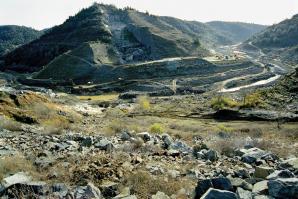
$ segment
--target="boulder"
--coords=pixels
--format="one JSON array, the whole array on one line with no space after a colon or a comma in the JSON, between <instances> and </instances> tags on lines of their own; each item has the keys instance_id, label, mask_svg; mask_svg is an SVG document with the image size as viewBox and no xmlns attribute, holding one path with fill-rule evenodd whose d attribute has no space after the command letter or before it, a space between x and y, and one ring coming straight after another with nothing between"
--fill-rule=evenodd
<instances>
[{"instance_id":1,"label":"boulder","mask_svg":"<svg viewBox=\"0 0 298 199\"><path fill-rule=\"evenodd\" d=\"M130 188L128 187L126 187L122 189L120 193L121 194L119 194L115 197L113 198L116 199L121 199L126 198L130 196Z\"/></svg>"},{"instance_id":2,"label":"boulder","mask_svg":"<svg viewBox=\"0 0 298 199\"><path fill-rule=\"evenodd\" d=\"M96 147L94 148L99 148L100 150L111 151L113 148L114 147L112 143L108 139L104 138L102 139L94 145Z\"/></svg>"},{"instance_id":3,"label":"boulder","mask_svg":"<svg viewBox=\"0 0 298 199\"><path fill-rule=\"evenodd\" d=\"M288 170L277 170L275 171L265 178L268 180L273 180L279 178L291 178L295 177L293 173Z\"/></svg>"},{"instance_id":4,"label":"boulder","mask_svg":"<svg viewBox=\"0 0 298 199\"><path fill-rule=\"evenodd\" d=\"M293 158L286 160L282 162L282 164L284 167L288 167L298 170L298 158Z\"/></svg>"},{"instance_id":5,"label":"boulder","mask_svg":"<svg viewBox=\"0 0 298 199\"><path fill-rule=\"evenodd\" d=\"M147 142L151 140L152 138L152 136L147 132L144 132L136 134L136 136L141 138L141 140L142 138L144 142Z\"/></svg>"},{"instance_id":6,"label":"boulder","mask_svg":"<svg viewBox=\"0 0 298 199\"><path fill-rule=\"evenodd\" d=\"M254 184L252 192L255 194L261 195L264 194L268 194L268 181L264 180L265 181L261 181Z\"/></svg>"},{"instance_id":7,"label":"boulder","mask_svg":"<svg viewBox=\"0 0 298 199\"><path fill-rule=\"evenodd\" d=\"M53 184L51 189L51 193L52 192L57 196L60 198L65 198L69 191L68 187L63 183L55 183L57 184Z\"/></svg>"},{"instance_id":8,"label":"boulder","mask_svg":"<svg viewBox=\"0 0 298 199\"><path fill-rule=\"evenodd\" d=\"M195 198L200 198L209 188L213 188L222 190L226 190L229 191L233 189L233 187L229 179L224 177L218 177L220 178L207 179L203 180L199 180L195 189Z\"/></svg>"},{"instance_id":9,"label":"boulder","mask_svg":"<svg viewBox=\"0 0 298 199\"><path fill-rule=\"evenodd\" d=\"M231 183L234 188L240 187L246 190L250 190L251 191L253 187L251 184L240 178L229 178L229 179Z\"/></svg>"},{"instance_id":10,"label":"boulder","mask_svg":"<svg viewBox=\"0 0 298 199\"><path fill-rule=\"evenodd\" d=\"M129 141L131 138L132 137L130 133L128 132L122 132L120 136L120 139L123 141Z\"/></svg>"},{"instance_id":11,"label":"boulder","mask_svg":"<svg viewBox=\"0 0 298 199\"><path fill-rule=\"evenodd\" d=\"M256 166L254 174L254 177L257 178L266 179L266 177L270 175L270 174L274 172L274 169L270 167L260 166Z\"/></svg>"},{"instance_id":12,"label":"boulder","mask_svg":"<svg viewBox=\"0 0 298 199\"><path fill-rule=\"evenodd\" d=\"M221 190L211 188L200 198L203 199L238 199L237 195L234 193L229 191Z\"/></svg>"},{"instance_id":13,"label":"boulder","mask_svg":"<svg viewBox=\"0 0 298 199\"><path fill-rule=\"evenodd\" d=\"M213 187L212 182L210 179L205 179L207 180L199 180L195 189L195 198L198 199L203 195L205 194L208 189Z\"/></svg>"},{"instance_id":14,"label":"boulder","mask_svg":"<svg viewBox=\"0 0 298 199\"><path fill-rule=\"evenodd\" d=\"M80 186L75 189L74 198L79 199L102 199L103 197L100 191L93 183L89 182L87 186Z\"/></svg>"},{"instance_id":15,"label":"boulder","mask_svg":"<svg viewBox=\"0 0 298 199\"><path fill-rule=\"evenodd\" d=\"M207 151L204 155L204 159L209 160L212 162L219 160L218 159L218 153L214 150L211 149Z\"/></svg>"},{"instance_id":16,"label":"boulder","mask_svg":"<svg viewBox=\"0 0 298 199\"><path fill-rule=\"evenodd\" d=\"M213 188L222 190L226 190L230 191L234 188L233 187L229 179L224 177L220 177L218 178L214 178L210 181L212 181Z\"/></svg>"},{"instance_id":17,"label":"boulder","mask_svg":"<svg viewBox=\"0 0 298 199\"><path fill-rule=\"evenodd\" d=\"M238 194L239 198L240 199L252 199L252 193L249 191L245 190L240 187L238 187L236 193Z\"/></svg>"},{"instance_id":18,"label":"boulder","mask_svg":"<svg viewBox=\"0 0 298 199\"><path fill-rule=\"evenodd\" d=\"M26 183L31 182L32 178L26 173L22 172L18 172L20 173L17 173L11 176L5 178L1 181L0 190L0 195L8 188L13 185L18 184L22 184Z\"/></svg>"},{"instance_id":19,"label":"boulder","mask_svg":"<svg viewBox=\"0 0 298 199\"><path fill-rule=\"evenodd\" d=\"M169 199L171 198L164 193L159 191L154 195L152 195L152 199Z\"/></svg>"},{"instance_id":20,"label":"boulder","mask_svg":"<svg viewBox=\"0 0 298 199\"><path fill-rule=\"evenodd\" d=\"M168 149L173 143L173 140L170 135L167 134L163 134L162 136L162 140L164 144L164 148Z\"/></svg>"},{"instance_id":21,"label":"boulder","mask_svg":"<svg viewBox=\"0 0 298 199\"><path fill-rule=\"evenodd\" d=\"M280 179L273 180L269 180L268 184L269 194L270 196L281 199L298 199L298 178L278 178Z\"/></svg>"},{"instance_id":22,"label":"boulder","mask_svg":"<svg viewBox=\"0 0 298 199\"><path fill-rule=\"evenodd\" d=\"M82 140L81 145L83 147L91 147L93 143L93 138L89 136L88 136L86 138L85 136Z\"/></svg>"},{"instance_id":23,"label":"boulder","mask_svg":"<svg viewBox=\"0 0 298 199\"><path fill-rule=\"evenodd\" d=\"M242 152L244 153L241 158L242 161L246 163L251 164L255 162L256 162L256 160L264 156L265 154L266 156L266 152L258 148L252 148L248 149L243 149Z\"/></svg>"},{"instance_id":24,"label":"boulder","mask_svg":"<svg viewBox=\"0 0 298 199\"><path fill-rule=\"evenodd\" d=\"M102 194L105 198L109 198L114 197L119 193L117 193L118 189L118 183L113 182L109 181L107 181L103 182L100 186L100 189L102 193Z\"/></svg>"}]
</instances>

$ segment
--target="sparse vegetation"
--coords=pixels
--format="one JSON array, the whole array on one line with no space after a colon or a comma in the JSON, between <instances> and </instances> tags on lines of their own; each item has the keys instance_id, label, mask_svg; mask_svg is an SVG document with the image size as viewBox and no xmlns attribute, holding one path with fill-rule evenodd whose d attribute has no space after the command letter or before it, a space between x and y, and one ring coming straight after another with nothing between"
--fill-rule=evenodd
<instances>
[{"instance_id":1,"label":"sparse vegetation","mask_svg":"<svg viewBox=\"0 0 298 199\"><path fill-rule=\"evenodd\" d=\"M163 125L159 123L155 123L151 125L150 128L150 132L156 134L161 134L165 132L164 129Z\"/></svg>"},{"instance_id":2,"label":"sparse vegetation","mask_svg":"<svg viewBox=\"0 0 298 199\"><path fill-rule=\"evenodd\" d=\"M139 105L142 110L147 111L150 109L150 102L148 97L146 96L139 96L137 99L137 101Z\"/></svg>"},{"instance_id":3,"label":"sparse vegetation","mask_svg":"<svg viewBox=\"0 0 298 199\"><path fill-rule=\"evenodd\" d=\"M7 176L18 172L27 172L34 176L35 176L37 172L35 168L32 163L23 156L15 154L14 156L5 156L0 158L0 179L2 179Z\"/></svg>"},{"instance_id":4,"label":"sparse vegetation","mask_svg":"<svg viewBox=\"0 0 298 199\"><path fill-rule=\"evenodd\" d=\"M127 181L127 185L131 187L132 194L136 194L139 198L150 198L151 195L155 194L159 191L166 193L167 195L171 195L176 193L182 188L182 184L180 181L172 180L165 181L164 179L159 177L155 178L152 178L147 172L143 171L139 171L135 173L128 176L126 180Z\"/></svg>"},{"instance_id":5,"label":"sparse vegetation","mask_svg":"<svg viewBox=\"0 0 298 199\"><path fill-rule=\"evenodd\" d=\"M3 116L0 116L0 129L6 129L12 131L21 131L22 129L21 124L11 119L9 119Z\"/></svg>"},{"instance_id":6,"label":"sparse vegetation","mask_svg":"<svg viewBox=\"0 0 298 199\"><path fill-rule=\"evenodd\" d=\"M239 104L237 101L236 101L228 97L220 96L216 97L211 100L211 107L216 110L219 110L227 108L234 108L240 105Z\"/></svg>"}]
</instances>

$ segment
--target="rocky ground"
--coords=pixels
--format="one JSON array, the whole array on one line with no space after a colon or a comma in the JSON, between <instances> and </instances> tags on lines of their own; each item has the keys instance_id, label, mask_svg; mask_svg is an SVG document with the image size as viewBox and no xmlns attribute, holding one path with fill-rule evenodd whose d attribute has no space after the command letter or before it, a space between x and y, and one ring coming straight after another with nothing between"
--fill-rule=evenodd
<instances>
[{"instance_id":1,"label":"rocky ground","mask_svg":"<svg viewBox=\"0 0 298 199\"><path fill-rule=\"evenodd\" d=\"M19 171L2 177L0 192L3 198L135 198L219 198L280 198L297 198L298 184L298 158L283 159L270 152L255 148L249 139L244 147L232 151L229 158L208 147L200 137L192 138L193 145L188 145L182 140L173 138L167 134L155 135L146 132L134 133L124 131L112 137L106 137L101 135L91 136L70 132L63 135L46 135L24 132L13 132L2 130L0 136L1 171Z\"/></svg>"},{"instance_id":2,"label":"rocky ground","mask_svg":"<svg viewBox=\"0 0 298 199\"><path fill-rule=\"evenodd\" d=\"M6 107L6 112L2 110L0 136L0 194L2 198L147 198L160 199L175 198L179 199L188 198L297 198L298 190L297 139L297 123L282 123L277 129L275 122L238 122L232 121L220 122L213 120L197 119L186 113L190 110L206 110L210 98L190 96L165 98L137 98L136 100L84 101L74 100L75 96L71 96L49 92L15 91L11 90L1 93L1 108ZM36 120L29 122L25 121L17 122L8 118L17 113ZM38 100L39 104L38 108L29 106L28 101ZM57 119L63 123L56 123Z\"/></svg>"}]
</instances>

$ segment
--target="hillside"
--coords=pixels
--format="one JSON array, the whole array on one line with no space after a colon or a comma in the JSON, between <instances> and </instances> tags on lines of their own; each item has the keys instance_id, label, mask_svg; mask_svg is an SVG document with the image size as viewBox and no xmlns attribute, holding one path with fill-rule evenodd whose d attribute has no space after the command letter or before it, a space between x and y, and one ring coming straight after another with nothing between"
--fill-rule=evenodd
<instances>
[{"instance_id":1,"label":"hillside","mask_svg":"<svg viewBox=\"0 0 298 199\"><path fill-rule=\"evenodd\" d=\"M30 42L31 41L36 39L41 36L42 32L24 26L6 25L4 26L0 26L0 57L9 52L22 45Z\"/></svg>"},{"instance_id":2,"label":"hillside","mask_svg":"<svg viewBox=\"0 0 298 199\"><path fill-rule=\"evenodd\" d=\"M257 34L250 39L248 40L250 41L255 45L259 47L268 48L276 47L278 48L291 47L297 45L298 45L298 15L296 15L289 19L285 20L275 25L269 27L261 33Z\"/></svg>"},{"instance_id":3,"label":"hillside","mask_svg":"<svg viewBox=\"0 0 298 199\"><path fill-rule=\"evenodd\" d=\"M220 34L225 35L228 39L234 43L237 43L242 42L248 39L255 34L260 32L266 28L267 26L255 24L238 22L229 22L217 21L213 21L207 23L210 27Z\"/></svg>"},{"instance_id":4,"label":"hillside","mask_svg":"<svg viewBox=\"0 0 298 199\"><path fill-rule=\"evenodd\" d=\"M279 56L282 60L287 61L291 61L298 64L298 55L297 57L298 47L298 14L289 19L285 20L279 23L269 27L260 33L255 35L246 42L247 43L251 42L254 45L263 49L267 53Z\"/></svg>"},{"instance_id":5,"label":"hillside","mask_svg":"<svg viewBox=\"0 0 298 199\"><path fill-rule=\"evenodd\" d=\"M208 48L220 45L227 45L235 43L233 36L227 37L225 32L221 32L203 23L192 21L186 21L170 17L162 17L140 12L131 8L119 9L111 5L96 4L83 10L76 15L71 17L62 24L46 31L44 35L38 39L13 51L5 56L5 69L14 70L20 72L29 72L38 71L43 67L49 65L53 65L58 62L61 66L72 65L76 61L70 60L69 51L76 51L76 57L82 60L87 60L92 64L127 64L151 60L155 60L172 57L178 57L193 56L202 57L208 55ZM83 49L87 50L80 53L79 49ZM106 55L114 59L106 59ZM89 51L85 48L89 45ZM88 59L92 56L92 60Z\"/></svg>"}]
</instances>

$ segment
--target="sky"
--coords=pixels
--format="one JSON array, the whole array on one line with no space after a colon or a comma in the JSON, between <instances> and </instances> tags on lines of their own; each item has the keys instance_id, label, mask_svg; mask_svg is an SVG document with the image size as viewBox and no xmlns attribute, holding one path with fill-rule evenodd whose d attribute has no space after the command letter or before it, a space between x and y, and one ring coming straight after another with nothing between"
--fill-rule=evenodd
<instances>
[{"instance_id":1,"label":"sky","mask_svg":"<svg viewBox=\"0 0 298 199\"><path fill-rule=\"evenodd\" d=\"M74 15L82 9L91 5L95 1L100 3L113 4L121 8L128 6L135 8L141 11L147 11L152 14L166 16L171 16L186 20L194 20L204 22L216 20L225 21L237 21L269 25L277 23L298 13L298 0L99 0L101 1L93 0L0 0L0 25L22 25L34 28L39 30L61 24L70 16Z\"/></svg>"}]
</instances>

